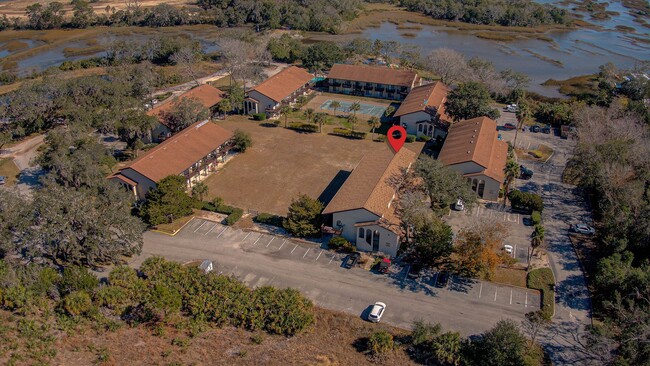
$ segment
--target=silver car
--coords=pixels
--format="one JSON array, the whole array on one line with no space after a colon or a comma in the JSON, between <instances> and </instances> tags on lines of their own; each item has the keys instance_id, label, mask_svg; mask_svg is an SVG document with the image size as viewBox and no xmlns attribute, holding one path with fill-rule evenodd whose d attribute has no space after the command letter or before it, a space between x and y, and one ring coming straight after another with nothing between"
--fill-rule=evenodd
<instances>
[{"instance_id":1,"label":"silver car","mask_svg":"<svg viewBox=\"0 0 650 366\"><path fill-rule=\"evenodd\" d=\"M583 223L579 223L581 224L575 224L572 228L574 232L587 235L591 235L595 234L595 230L594 228Z\"/></svg>"},{"instance_id":2,"label":"silver car","mask_svg":"<svg viewBox=\"0 0 650 366\"><path fill-rule=\"evenodd\" d=\"M375 323L380 321L382 317L386 307L386 304L381 302L376 302L372 307L368 316L368 320L371 322L375 322Z\"/></svg>"}]
</instances>

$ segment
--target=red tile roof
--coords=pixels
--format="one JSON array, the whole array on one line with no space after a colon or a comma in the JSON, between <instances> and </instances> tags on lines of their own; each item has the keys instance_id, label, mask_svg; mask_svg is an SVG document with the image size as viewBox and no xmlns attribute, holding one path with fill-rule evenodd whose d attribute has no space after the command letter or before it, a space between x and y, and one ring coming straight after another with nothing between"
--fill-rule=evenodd
<instances>
[{"instance_id":1,"label":"red tile roof","mask_svg":"<svg viewBox=\"0 0 650 366\"><path fill-rule=\"evenodd\" d=\"M313 79L313 76L304 69L295 66L291 66L283 70L251 89L251 91L256 91L277 102L280 102Z\"/></svg>"},{"instance_id":2,"label":"red tile roof","mask_svg":"<svg viewBox=\"0 0 650 366\"><path fill-rule=\"evenodd\" d=\"M414 71L394 69L386 67L376 67L356 65L340 64L334 64L328 75L329 79L347 80L363 82L410 87L414 87L418 79L418 75Z\"/></svg>"},{"instance_id":3,"label":"red tile roof","mask_svg":"<svg viewBox=\"0 0 650 366\"><path fill-rule=\"evenodd\" d=\"M174 135L135 160L128 166L122 169L132 169L155 182L168 176L181 174L187 169L232 138L233 133L210 121L202 121L194 124Z\"/></svg>"},{"instance_id":4,"label":"red tile roof","mask_svg":"<svg viewBox=\"0 0 650 366\"><path fill-rule=\"evenodd\" d=\"M473 162L484 168L482 173L500 182L503 182L505 164L507 159L508 148L506 143L498 140L498 134L496 130L496 122L490 118L484 117L480 117L472 119L461 121L452 126L441 150L438 159L446 165L453 165L468 162Z\"/></svg>"},{"instance_id":5,"label":"red tile roof","mask_svg":"<svg viewBox=\"0 0 650 366\"><path fill-rule=\"evenodd\" d=\"M201 102L206 108L211 108L220 102L226 94L219 89L207 84L202 84L178 96L159 104L147 112L148 115L158 117L162 124L162 118L164 113L170 111L177 102L184 98L195 98Z\"/></svg>"},{"instance_id":6,"label":"red tile roof","mask_svg":"<svg viewBox=\"0 0 650 366\"><path fill-rule=\"evenodd\" d=\"M387 145L385 150L365 155L355 168L331 201L324 210L323 214L359 209L365 209L393 224L399 225L400 221L395 212L396 202L394 203L396 191L389 181L393 177L400 174L416 160L417 154L407 148L402 148L396 155Z\"/></svg>"},{"instance_id":7,"label":"red tile roof","mask_svg":"<svg viewBox=\"0 0 650 366\"><path fill-rule=\"evenodd\" d=\"M446 100L449 89L446 85L441 82L437 82L413 88L399 107L394 116L396 117L422 111L425 111L433 115L438 114L440 115L440 119L444 121L451 121L451 119L446 113L444 104Z\"/></svg>"}]
</instances>

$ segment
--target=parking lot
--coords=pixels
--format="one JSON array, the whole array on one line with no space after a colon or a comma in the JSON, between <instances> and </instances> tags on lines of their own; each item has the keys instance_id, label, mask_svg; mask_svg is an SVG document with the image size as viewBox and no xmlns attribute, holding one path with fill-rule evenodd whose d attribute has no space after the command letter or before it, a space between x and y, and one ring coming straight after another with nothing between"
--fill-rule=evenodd
<instances>
[{"instance_id":1,"label":"parking lot","mask_svg":"<svg viewBox=\"0 0 650 366\"><path fill-rule=\"evenodd\" d=\"M193 219L175 237L147 231L142 255L130 264L136 267L146 258L152 255L161 255L180 262L208 259L213 261L217 272L234 276L251 287L270 285L282 288L289 287L298 289L320 306L361 316L371 302L382 301L388 305L384 321L399 327L409 328L415 320L422 319L433 322L439 322L448 329L455 329L466 335L474 334L488 329L501 319L522 320L525 313L539 309L539 292L527 289L498 285L488 282L451 277L445 288L434 287L438 273L424 273L417 279L408 278L409 267L392 266L388 274L381 274L359 268L347 269L343 266L347 256L321 248L318 244L298 241L266 233L239 230L214 222L201 219Z\"/></svg>"}]
</instances>

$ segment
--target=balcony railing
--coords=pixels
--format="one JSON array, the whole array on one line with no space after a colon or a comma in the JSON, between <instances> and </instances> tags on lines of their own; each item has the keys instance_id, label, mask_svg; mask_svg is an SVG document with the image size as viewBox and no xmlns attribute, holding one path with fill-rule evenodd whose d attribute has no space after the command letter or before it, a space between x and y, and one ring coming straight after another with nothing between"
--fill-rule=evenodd
<instances>
[{"instance_id":1,"label":"balcony railing","mask_svg":"<svg viewBox=\"0 0 650 366\"><path fill-rule=\"evenodd\" d=\"M344 83L343 86L345 88L352 88L352 84L350 83Z\"/></svg>"}]
</instances>

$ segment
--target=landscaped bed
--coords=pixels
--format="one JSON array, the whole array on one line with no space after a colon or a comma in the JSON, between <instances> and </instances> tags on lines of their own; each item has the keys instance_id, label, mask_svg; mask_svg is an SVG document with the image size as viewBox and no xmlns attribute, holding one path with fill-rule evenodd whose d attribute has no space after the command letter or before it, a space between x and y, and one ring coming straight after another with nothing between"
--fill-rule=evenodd
<instances>
[{"instance_id":1,"label":"landscaped bed","mask_svg":"<svg viewBox=\"0 0 650 366\"><path fill-rule=\"evenodd\" d=\"M555 297L554 293L555 279L552 270L549 268L541 268L530 271L528 274L527 281L527 286L532 289L537 289L541 291L542 297L542 301L541 308L545 315L550 318L554 315Z\"/></svg>"}]
</instances>

